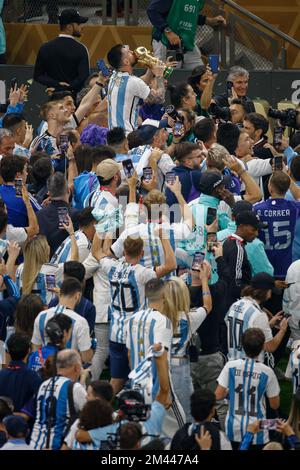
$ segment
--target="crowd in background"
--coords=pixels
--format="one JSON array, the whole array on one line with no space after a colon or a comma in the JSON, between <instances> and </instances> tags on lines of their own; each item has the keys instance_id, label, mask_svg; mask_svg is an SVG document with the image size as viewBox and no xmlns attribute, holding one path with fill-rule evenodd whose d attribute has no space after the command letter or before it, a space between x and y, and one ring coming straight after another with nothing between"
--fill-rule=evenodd
<instances>
[{"instance_id":1,"label":"crowd in background","mask_svg":"<svg viewBox=\"0 0 300 470\"><path fill-rule=\"evenodd\" d=\"M0 135L0 347L0 448L36 450L146 449L199 450L296 449L299 444L299 383L300 335L299 292L300 224L300 136L297 109L293 122L283 113L275 128L283 130L271 143L267 136L271 121L257 112L248 91L249 71L235 65L228 72L227 93L216 95L213 88L217 75L208 64L193 68L187 82L170 85L166 76L166 63L158 59L140 78L133 74L138 55L126 45L116 45L107 52L107 64L102 63L99 72L90 75L85 47L74 41L86 20L71 9L60 15L61 36L42 46L37 59L34 78L48 87L49 100L41 105L40 127L33 129L27 100L31 98L27 85L14 83L6 105L1 106ZM281 412L278 362L289 353L285 378L292 381L293 393L288 417ZM60 43L61 51L71 50L80 66L74 77L69 63L62 78L60 67L48 74L49 59ZM167 67L177 67L176 58L168 58ZM284 123L290 129L290 137L284 136Z\"/></svg>"}]
</instances>

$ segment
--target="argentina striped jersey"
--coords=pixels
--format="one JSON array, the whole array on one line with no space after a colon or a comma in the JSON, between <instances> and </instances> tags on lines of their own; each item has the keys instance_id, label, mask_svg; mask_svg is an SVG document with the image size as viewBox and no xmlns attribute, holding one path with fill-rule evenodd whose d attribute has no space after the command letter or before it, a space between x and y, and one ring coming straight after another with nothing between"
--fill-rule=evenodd
<instances>
[{"instance_id":1,"label":"argentina striped jersey","mask_svg":"<svg viewBox=\"0 0 300 470\"><path fill-rule=\"evenodd\" d=\"M140 99L145 100L149 96L150 90L149 86L141 79L126 72L115 72L112 75L109 81L107 96L108 102L108 125L109 129L116 127L120 127L125 129L126 135L138 127L138 119L139 103Z\"/></svg>"},{"instance_id":2,"label":"argentina striped jersey","mask_svg":"<svg viewBox=\"0 0 300 470\"><path fill-rule=\"evenodd\" d=\"M110 326L110 340L119 343L125 344L126 339L125 336L127 323L132 315L140 309L144 307L145 301L145 283L149 280L157 277L154 269L146 268L138 264L134 265L129 264L122 260L117 261L111 258L103 258L100 263L100 268L108 277L110 285L111 300L111 304L109 308L109 316L111 321Z\"/></svg>"},{"instance_id":3,"label":"argentina striped jersey","mask_svg":"<svg viewBox=\"0 0 300 470\"><path fill-rule=\"evenodd\" d=\"M270 398L278 396L280 392L279 384L275 375L271 368L255 360L246 358L228 362L223 369L217 380L220 386L229 390L229 408L227 413L225 426L226 434L230 441L241 442L247 430L247 426L257 420L266 419L266 412L265 395ZM254 435L253 444L261 445L269 441L268 431L261 431Z\"/></svg>"},{"instance_id":4,"label":"argentina striped jersey","mask_svg":"<svg viewBox=\"0 0 300 470\"><path fill-rule=\"evenodd\" d=\"M295 394L300 384L300 340L295 340L297 341L294 341L292 346L292 350L290 354L289 360L285 374L286 377L292 379L293 389L293 394Z\"/></svg>"},{"instance_id":5,"label":"argentina striped jersey","mask_svg":"<svg viewBox=\"0 0 300 470\"><path fill-rule=\"evenodd\" d=\"M60 376L56 376L54 387L53 414L50 438L50 447L54 450L60 450L70 415L68 399L68 389L71 384L71 380L65 377ZM39 389L37 399L37 405L36 418L31 436L30 447L35 450L43 449L46 447L48 423L47 414L47 408L49 405L49 401L51 394L51 387L53 378L43 382ZM83 407L86 401L86 392L81 384L75 383L73 387L73 395L75 410L80 411Z\"/></svg>"},{"instance_id":6,"label":"argentina striped jersey","mask_svg":"<svg viewBox=\"0 0 300 470\"><path fill-rule=\"evenodd\" d=\"M90 252L91 248L91 243L90 241L82 230L75 231L75 237L77 244L79 255L78 261L81 263L87 258ZM67 262L70 258L71 252L71 240L70 236L66 238L53 255L50 262L53 264L58 264Z\"/></svg>"},{"instance_id":7,"label":"argentina striped jersey","mask_svg":"<svg viewBox=\"0 0 300 470\"><path fill-rule=\"evenodd\" d=\"M265 342L271 341L273 337L266 313L262 311L259 305L255 301L255 300L249 297L244 297L232 305L229 310L226 317L228 341L228 359L232 360L245 357L245 353L242 347L242 334L249 328L260 328L263 332L265 336ZM262 362L264 361L264 353L263 350L258 359Z\"/></svg>"},{"instance_id":8,"label":"argentina striped jersey","mask_svg":"<svg viewBox=\"0 0 300 470\"><path fill-rule=\"evenodd\" d=\"M47 275L54 275L55 279L56 287L60 287L62 282L63 268L63 264L53 264L47 263L42 265L41 269L36 279L32 292L40 297L44 305L48 305L55 296L55 294L47 289L46 278ZM22 293L22 284L23 286L22 278L24 263L18 266L16 273L16 283L18 288Z\"/></svg>"},{"instance_id":9,"label":"argentina striped jersey","mask_svg":"<svg viewBox=\"0 0 300 470\"><path fill-rule=\"evenodd\" d=\"M169 319L158 311L151 308L147 308L138 312L131 317L127 325L126 342L126 347L130 352L131 366L132 370L137 368L144 360L147 356L150 346L156 343L160 343L168 351L169 365L173 333L171 323ZM152 363L152 400L156 400L155 399L159 390L159 381L155 359Z\"/></svg>"},{"instance_id":10,"label":"argentina striped jersey","mask_svg":"<svg viewBox=\"0 0 300 470\"><path fill-rule=\"evenodd\" d=\"M89 326L86 319L72 310L60 305L49 309L39 313L35 320L32 341L32 343L38 346L40 345L44 345L50 342L50 339L47 335L45 329L48 321L56 315L63 313L72 319L72 329L71 336L65 347L68 348L75 349L81 352L89 350L91 346L91 341L90 337Z\"/></svg>"}]
</instances>

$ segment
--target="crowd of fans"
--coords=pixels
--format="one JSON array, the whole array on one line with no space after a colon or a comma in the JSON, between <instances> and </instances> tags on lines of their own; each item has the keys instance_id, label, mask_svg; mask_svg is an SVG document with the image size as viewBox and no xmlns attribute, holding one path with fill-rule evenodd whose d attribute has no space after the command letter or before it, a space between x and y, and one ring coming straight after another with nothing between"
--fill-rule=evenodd
<instances>
[{"instance_id":1,"label":"crowd of fans","mask_svg":"<svg viewBox=\"0 0 300 470\"><path fill-rule=\"evenodd\" d=\"M227 78L232 86L225 95L213 95L216 76L208 66L200 65L191 72L187 82L169 86L164 76L165 64L158 60L139 78L132 74L138 57L127 46L115 45L108 53L109 75L101 71L86 78L85 84L57 82L57 87L48 81L49 100L42 104L41 125L33 130L26 102L29 88L20 84L11 89L7 106L2 110L0 136L0 281L1 289L0 312L1 365L0 378L0 448L30 450L150 449L199 450L295 449L299 446L300 376L299 270L300 245L300 132L294 131L290 140L283 135L278 143L268 142L269 120L256 112L251 98L247 96L249 73L241 67L232 67ZM292 380L293 392L289 417L281 411L277 364L288 352L290 357L285 380Z\"/></svg>"}]
</instances>

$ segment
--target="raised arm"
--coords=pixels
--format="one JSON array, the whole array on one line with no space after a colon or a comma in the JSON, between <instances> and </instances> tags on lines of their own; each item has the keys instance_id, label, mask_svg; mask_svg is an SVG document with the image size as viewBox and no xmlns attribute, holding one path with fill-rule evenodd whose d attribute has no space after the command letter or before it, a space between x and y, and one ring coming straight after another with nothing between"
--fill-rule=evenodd
<instances>
[{"instance_id":1,"label":"raised arm","mask_svg":"<svg viewBox=\"0 0 300 470\"><path fill-rule=\"evenodd\" d=\"M25 185L23 185L22 188L22 196L24 203L26 207L29 225L25 229L29 238L31 238L39 233L39 226L37 218L30 201L29 195Z\"/></svg>"},{"instance_id":2,"label":"raised arm","mask_svg":"<svg viewBox=\"0 0 300 470\"><path fill-rule=\"evenodd\" d=\"M226 166L236 173L245 186L245 191L244 200L245 200L253 204L261 200L262 198L262 193L258 185L246 170L242 166L240 162L235 158L231 156L226 156L224 159Z\"/></svg>"},{"instance_id":3,"label":"raised arm","mask_svg":"<svg viewBox=\"0 0 300 470\"><path fill-rule=\"evenodd\" d=\"M156 268L155 272L156 270L157 277L162 277L166 275L172 271L176 269L177 266L175 254L173 250L169 239L166 233L164 233L162 228L160 227L159 226L158 233L159 237L162 244L162 246L164 254L164 263Z\"/></svg>"},{"instance_id":4,"label":"raised arm","mask_svg":"<svg viewBox=\"0 0 300 470\"><path fill-rule=\"evenodd\" d=\"M206 310L207 314L211 313L212 307L212 300L208 282L210 271L209 263L205 262L200 266L200 270L199 275L202 285L202 288L203 306Z\"/></svg>"},{"instance_id":5,"label":"raised arm","mask_svg":"<svg viewBox=\"0 0 300 470\"><path fill-rule=\"evenodd\" d=\"M91 89L84 97L75 113L77 119L79 123L83 120L83 119L89 112L95 103L98 101L100 93L102 87L104 87L107 80L102 74L103 73L99 72L99 77L97 81L93 87Z\"/></svg>"},{"instance_id":6,"label":"raised arm","mask_svg":"<svg viewBox=\"0 0 300 470\"><path fill-rule=\"evenodd\" d=\"M63 223L63 228L68 232L71 240L71 246L70 261L79 261L79 254L78 247L75 235L74 228L72 220L70 216L68 216L68 225L64 224Z\"/></svg>"},{"instance_id":7,"label":"raised arm","mask_svg":"<svg viewBox=\"0 0 300 470\"><path fill-rule=\"evenodd\" d=\"M214 84L217 77L217 75L213 75L209 67L207 70L206 74L208 78L208 81L203 91L200 102L202 110L207 110L209 107L211 103L213 91Z\"/></svg>"},{"instance_id":8,"label":"raised arm","mask_svg":"<svg viewBox=\"0 0 300 470\"><path fill-rule=\"evenodd\" d=\"M176 176L176 180L174 184L172 185L166 183L166 187L175 195L180 206L183 221L189 228L191 230L193 229L194 223L192 212L190 208L186 202L181 192L181 184L178 176Z\"/></svg>"}]
</instances>

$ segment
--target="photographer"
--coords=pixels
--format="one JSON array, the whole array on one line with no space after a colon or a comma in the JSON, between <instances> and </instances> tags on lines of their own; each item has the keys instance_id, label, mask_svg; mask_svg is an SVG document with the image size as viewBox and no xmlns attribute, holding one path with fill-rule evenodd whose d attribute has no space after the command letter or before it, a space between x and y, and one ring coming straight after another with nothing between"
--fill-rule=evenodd
<instances>
[{"instance_id":1,"label":"photographer","mask_svg":"<svg viewBox=\"0 0 300 470\"><path fill-rule=\"evenodd\" d=\"M186 70L192 70L197 66L202 63L201 53L195 42L196 38L197 25L207 25L211 26L226 25L226 20L221 16L210 18L199 14L204 7L205 1L191 0L188 3L181 0L151 0L147 10L148 16L153 26L153 31L152 35L153 41L153 49L155 56L161 60L165 61L167 56L167 49L174 49L176 52L176 60L182 64Z\"/></svg>"},{"instance_id":2,"label":"photographer","mask_svg":"<svg viewBox=\"0 0 300 470\"><path fill-rule=\"evenodd\" d=\"M227 79L227 92L220 95L214 96L214 102L220 107L224 107L229 108L231 105L233 100L240 99L244 105L247 113L255 112L255 108L253 103L251 99L245 95L247 95L249 76L249 72L245 69L239 66L234 66L230 68L229 73Z\"/></svg>"},{"instance_id":3,"label":"photographer","mask_svg":"<svg viewBox=\"0 0 300 470\"><path fill-rule=\"evenodd\" d=\"M150 442L152 437L160 437L163 422L166 412L164 405L158 395L156 399L151 406L150 417L148 412L149 408L144 404L144 400L141 394L135 390L125 390L119 395L118 400L120 422L87 431L79 428L76 433L76 440L80 443L93 443L99 449L116 449L119 445L119 433L121 426L129 422L140 423L143 438L140 444L144 445ZM106 407L111 407L108 403Z\"/></svg>"}]
</instances>

